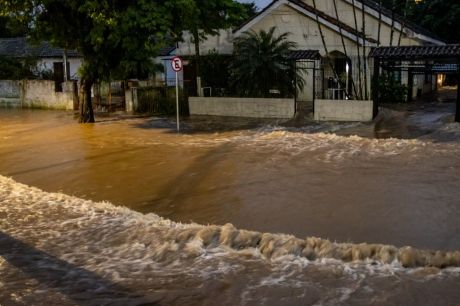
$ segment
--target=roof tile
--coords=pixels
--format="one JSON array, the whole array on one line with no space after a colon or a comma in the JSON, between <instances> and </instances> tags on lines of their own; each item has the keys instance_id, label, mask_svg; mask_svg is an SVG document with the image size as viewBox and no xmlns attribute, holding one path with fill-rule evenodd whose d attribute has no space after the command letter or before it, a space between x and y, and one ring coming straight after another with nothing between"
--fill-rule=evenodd
<instances>
[{"instance_id":1,"label":"roof tile","mask_svg":"<svg viewBox=\"0 0 460 306\"><path fill-rule=\"evenodd\" d=\"M380 47L371 49L370 57L378 57L384 59L421 59L444 58L460 58L460 44L450 44L452 45L432 46L412 46L390 47Z\"/></svg>"},{"instance_id":2,"label":"roof tile","mask_svg":"<svg viewBox=\"0 0 460 306\"><path fill-rule=\"evenodd\" d=\"M44 58L62 57L65 49L53 47L49 42L42 42L37 45L30 44L25 37L20 37L18 38L0 38L0 55L19 58L23 58L33 56ZM67 50L67 57L80 57L79 53L74 50Z\"/></svg>"},{"instance_id":3,"label":"roof tile","mask_svg":"<svg viewBox=\"0 0 460 306\"><path fill-rule=\"evenodd\" d=\"M294 50L289 54L288 59L293 60L298 60L305 59L312 60L316 60L321 58L321 56L318 50Z\"/></svg>"}]
</instances>

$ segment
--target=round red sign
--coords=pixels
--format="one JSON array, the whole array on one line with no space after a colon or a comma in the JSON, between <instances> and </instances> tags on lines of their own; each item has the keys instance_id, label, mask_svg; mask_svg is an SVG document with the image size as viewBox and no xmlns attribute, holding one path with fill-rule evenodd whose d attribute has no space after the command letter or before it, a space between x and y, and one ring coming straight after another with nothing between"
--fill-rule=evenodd
<instances>
[{"instance_id":1,"label":"round red sign","mask_svg":"<svg viewBox=\"0 0 460 306\"><path fill-rule=\"evenodd\" d=\"M182 70L183 66L183 64L181 58L177 57L175 57L172 59L171 66L172 64L172 69L176 72L178 72Z\"/></svg>"}]
</instances>

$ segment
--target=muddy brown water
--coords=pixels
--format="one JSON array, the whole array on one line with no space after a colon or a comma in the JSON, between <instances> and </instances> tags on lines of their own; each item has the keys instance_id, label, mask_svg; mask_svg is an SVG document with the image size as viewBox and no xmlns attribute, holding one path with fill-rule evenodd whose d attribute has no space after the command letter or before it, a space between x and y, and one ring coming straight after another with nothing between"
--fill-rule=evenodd
<instances>
[{"instance_id":1,"label":"muddy brown water","mask_svg":"<svg viewBox=\"0 0 460 306\"><path fill-rule=\"evenodd\" d=\"M186 133L174 133L174 123L164 119L150 118L102 122L94 125L77 125L71 113L61 112L0 110L0 175L14 179L3 183L1 190L8 200L4 199L0 242L24 243L25 253L44 252L52 257L43 264L53 266L56 271L81 269L77 273L90 273L88 283L75 286L71 277L66 276L62 286L51 286L56 275L46 273L40 277L30 257L19 263L12 260L14 252L4 251L0 256L0 298L6 305L27 304L38 297L55 304L119 303L143 304L146 298L164 304L264 304L408 304L456 304L460 297L460 271L456 268L441 270L433 268L404 269L395 263L389 265L370 261L348 264L322 258L311 261L293 252L267 261L257 248L236 250L198 246L192 240L185 246L171 246L170 225L158 225L153 213L173 222L222 225L230 223L237 228L266 233L291 234L301 238L314 236L345 243L376 243L446 251L460 250L460 127L448 119L452 109L448 106L411 112L387 111L377 124L317 124L304 127L283 127L272 121L226 124L214 119L194 126L193 120L185 123ZM79 199L108 202L130 208L120 211L112 205L101 212L81 207L89 203ZM62 208L50 207L56 192L74 196ZM21 183L40 188L44 193L24 187ZM97 286L112 288L97 295ZM36 195L32 202L26 195L30 192ZM153 237L154 242L145 243L145 237ZM169 252L159 254L167 243ZM29 203L39 203L33 210ZM20 267L32 265L29 270Z\"/></svg>"}]
</instances>

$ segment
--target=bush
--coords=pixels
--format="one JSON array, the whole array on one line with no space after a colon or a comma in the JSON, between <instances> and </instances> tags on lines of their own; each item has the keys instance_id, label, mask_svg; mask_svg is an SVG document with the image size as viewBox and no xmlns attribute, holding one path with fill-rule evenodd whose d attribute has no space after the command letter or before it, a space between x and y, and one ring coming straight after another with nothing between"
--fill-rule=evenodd
<instances>
[{"instance_id":1,"label":"bush","mask_svg":"<svg viewBox=\"0 0 460 306\"><path fill-rule=\"evenodd\" d=\"M379 79L379 101L383 103L402 103L407 101L408 87L402 84L397 80L395 78L392 74L382 74Z\"/></svg>"},{"instance_id":2,"label":"bush","mask_svg":"<svg viewBox=\"0 0 460 306\"><path fill-rule=\"evenodd\" d=\"M9 79L13 80L30 79L36 79L37 77L33 71L36 64L36 59L28 58L21 60L15 58L0 56L0 79Z\"/></svg>"}]
</instances>

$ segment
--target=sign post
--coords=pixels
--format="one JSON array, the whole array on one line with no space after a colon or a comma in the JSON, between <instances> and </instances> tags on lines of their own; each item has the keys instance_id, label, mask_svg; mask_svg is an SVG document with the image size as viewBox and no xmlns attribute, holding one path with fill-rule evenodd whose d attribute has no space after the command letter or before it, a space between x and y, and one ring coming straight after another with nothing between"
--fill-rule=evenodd
<instances>
[{"instance_id":1,"label":"sign post","mask_svg":"<svg viewBox=\"0 0 460 306\"><path fill-rule=\"evenodd\" d=\"M183 68L183 64L181 58L177 57L174 57L171 62L172 68L175 72L176 78L176 113L177 119L176 117L177 123L177 132L181 131L180 130L179 113L179 81L178 72L180 72Z\"/></svg>"}]
</instances>

